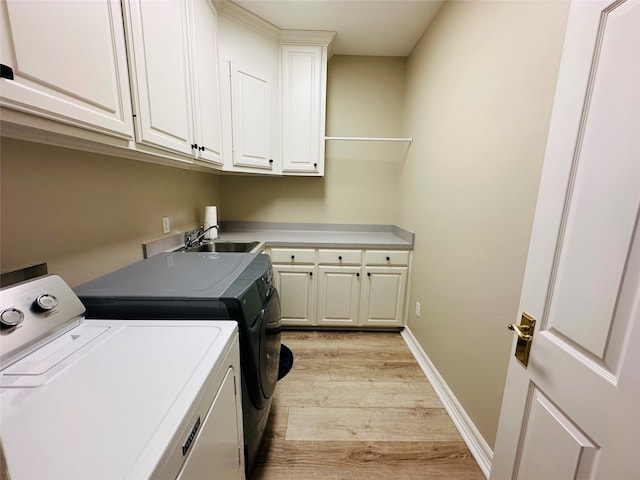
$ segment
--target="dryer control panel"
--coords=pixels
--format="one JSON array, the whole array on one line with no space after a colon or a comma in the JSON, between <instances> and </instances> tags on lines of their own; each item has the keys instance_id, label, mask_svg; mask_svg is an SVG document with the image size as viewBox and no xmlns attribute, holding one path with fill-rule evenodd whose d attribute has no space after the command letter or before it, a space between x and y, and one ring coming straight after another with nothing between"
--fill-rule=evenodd
<instances>
[{"instance_id":1,"label":"dryer control panel","mask_svg":"<svg viewBox=\"0 0 640 480\"><path fill-rule=\"evenodd\" d=\"M3 369L33 351L49 338L78 325L86 309L75 294L62 278L56 275L47 275L9 286L0 290L0 369Z\"/></svg>"}]
</instances>

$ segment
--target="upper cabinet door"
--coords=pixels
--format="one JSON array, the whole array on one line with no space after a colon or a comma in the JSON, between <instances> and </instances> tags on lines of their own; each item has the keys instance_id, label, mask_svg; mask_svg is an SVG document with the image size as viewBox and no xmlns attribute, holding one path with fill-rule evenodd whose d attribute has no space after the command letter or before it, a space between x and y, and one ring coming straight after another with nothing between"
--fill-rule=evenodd
<instances>
[{"instance_id":1,"label":"upper cabinet door","mask_svg":"<svg viewBox=\"0 0 640 480\"><path fill-rule=\"evenodd\" d=\"M283 172L303 172L322 175L324 163L324 146L326 86L326 47L311 45L283 45L281 49L282 107L282 136Z\"/></svg>"},{"instance_id":2,"label":"upper cabinet door","mask_svg":"<svg viewBox=\"0 0 640 480\"><path fill-rule=\"evenodd\" d=\"M132 89L137 112L136 123L136 141L141 144L149 145L193 156L196 147L193 131L193 119L190 65L189 58L188 3L183 1L129 0L123 3L128 19L130 46L130 63L132 82Z\"/></svg>"},{"instance_id":3,"label":"upper cabinet door","mask_svg":"<svg viewBox=\"0 0 640 480\"><path fill-rule=\"evenodd\" d=\"M218 47L217 28L217 14L212 4L207 0L194 0L192 4L193 58L195 110L198 149L197 150L197 158L218 164L223 164L222 151L222 137L221 126Z\"/></svg>"},{"instance_id":4,"label":"upper cabinet door","mask_svg":"<svg viewBox=\"0 0 640 480\"><path fill-rule=\"evenodd\" d=\"M127 139L134 137L121 6L117 0L31 2L15 0L5 0L0 5L1 63L13 69L14 80L3 78L0 82L0 104L4 107L21 111L61 122Z\"/></svg>"},{"instance_id":5,"label":"upper cabinet door","mask_svg":"<svg viewBox=\"0 0 640 480\"><path fill-rule=\"evenodd\" d=\"M257 167L271 170L273 163L272 153L271 88L271 82L267 75L240 66L232 62L231 67L231 92L233 135L233 163L237 166Z\"/></svg>"}]
</instances>

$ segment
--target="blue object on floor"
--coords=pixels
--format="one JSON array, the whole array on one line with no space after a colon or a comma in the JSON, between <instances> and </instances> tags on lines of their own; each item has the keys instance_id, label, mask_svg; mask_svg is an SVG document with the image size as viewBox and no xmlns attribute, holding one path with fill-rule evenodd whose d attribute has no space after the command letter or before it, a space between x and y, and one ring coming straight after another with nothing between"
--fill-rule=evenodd
<instances>
[{"instance_id":1,"label":"blue object on floor","mask_svg":"<svg viewBox=\"0 0 640 480\"><path fill-rule=\"evenodd\" d=\"M291 369L293 365L293 354L291 350L285 345L281 344L280 352L280 356L278 376L278 380L282 379L288 374Z\"/></svg>"}]
</instances>

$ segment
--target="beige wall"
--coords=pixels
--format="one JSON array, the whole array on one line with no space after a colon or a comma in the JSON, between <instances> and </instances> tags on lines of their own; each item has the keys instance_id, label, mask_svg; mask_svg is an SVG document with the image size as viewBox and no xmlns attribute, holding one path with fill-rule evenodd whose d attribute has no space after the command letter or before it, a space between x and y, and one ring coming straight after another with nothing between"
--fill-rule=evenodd
<instances>
[{"instance_id":1,"label":"beige wall","mask_svg":"<svg viewBox=\"0 0 640 480\"><path fill-rule=\"evenodd\" d=\"M222 179L223 216L227 220L293 222L365 223L396 224L399 166L406 151L406 145L353 142L326 142L326 169L324 178L285 177L275 178L240 176L229 176ZM365 57L335 56L330 60L328 68L327 117L327 136L399 136L401 131L404 85L405 59L394 57Z\"/></svg>"},{"instance_id":2,"label":"beige wall","mask_svg":"<svg viewBox=\"0 0 640 480\"><path fill-rule=\"evenodd\" d=\"M73 286L143 258L140 243L163 236L161 216L169 215L173 233L184 231L202 221L204 205L220 203L218 176L60 148L3 138L1 146L1 184L0 265L3 272L42 261L48 262L49 272L59 274Z\"/></svg>"},{"instance_id":3,"label":"beige wall","mask_svg":"<svg viewBox=\"0 0 640 480\"><path fill-rule=\"evenodd\" d=\"M461 1L445 3L408 59L405 101L405 132L415 138L402 169L399 190L401 197L399 224L417 233L408 323L410 328L491 447L494 442L512 336L505 326L516 319L520 292L565 27L568 5L563 2L522 2ZM421 302L421 318L415 317L415 301Z\"/></svg>"},{"instance_id":4,"label":"beige wall","mask_svg":"<svg viewBox=\"0 0 640 480\"><path fill-rule=\"evenodd\" d=\"M48 263L50 272L60 274L72 286L141 259L141 243L163 236L160 217L170 215L172 233L183 231L201 222L203 205L219 205L219 220L234 220L392 224L396 223L398 164L406 148L398 145L375 148L365 144L328 145L326 174L324 178L233 176L219 176L2 138L0 155L2 180L0 238L0 269L6 271L43 261ZM400 135L401 127L405 58L334 57L330 62L327 125L333 135Z\"/></svg>"}]
</instances>

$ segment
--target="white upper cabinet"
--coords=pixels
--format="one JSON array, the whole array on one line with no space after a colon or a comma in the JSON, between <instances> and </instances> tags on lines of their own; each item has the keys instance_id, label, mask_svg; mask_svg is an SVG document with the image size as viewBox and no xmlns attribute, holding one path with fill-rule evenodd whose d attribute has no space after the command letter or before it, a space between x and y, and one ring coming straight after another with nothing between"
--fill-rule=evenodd
<instances>
[{"instance_id":1,"label":"white upper cabinet","mask_svg":"<svg viewBox=\"0 0 640 480\"><path fill-rule=\"evenodd\" d=\"M279 29L251 15L228 2L222 2L219 11L219 51L221 59L221 95L224 155L225 161L224 169L236 172L271 174L281 174L280 135L280 61Z\"/></svg>"},{"instance_id":2,"label":"white upper cabinet","mask_svg":"<svg viewBox=\"0 0 640 480\"><path fill-rule=\"evenodd\" d=\"M136 143L158 147L192 156L194 148L190 68L189 61L189 44L187 26L187 2L170 1L161 2L138 0L131 0L124 3L128 17L130 45L130 61L134 99L136 104Z\"/></svg>"},{"instance_id":3,"label":"white upper cabinet","mask_svg":"<svg viewBox=\"0 0 640 480\"><path fill-rule=\"evenodd\" d=\"M333 36L333 32L292 32L282 31L281 67L282 147L282 169L284 174L304 174L321 176L324 174L326 101L327 63L327 47Z\"/></svg>"},{"instance_id":4,"label":"white upper cabinet","mask_svg":"<svg viewBox=\"0 0 640 480\"><path fill-rule=\"evenodd\" d=\"M271 111L272 91L271 82L267 75L252 70L231 62L231 93L233 137L233 164L236 166L255 167L267 169L271 169L273 164L272 151L272 122Z\"/></svg>"},{"instance_id":5,"label":"white upper cabinet","mask_svg":"<svg viewBox=\"0 0 640 480\"><path fill-rule=\"evenodd\" d=\"M281 30L230 2L207 0L124 0L48 1L4 0L0 2L0 51L1 55L0 102L3 112L3 135L27 139L183 167L211 167L232 172L284 175L324 176L326 99L328 46L335 32Z\"/></svg>"},{"instance_id":6,"label":"white upper cabinet","mask_svg":"<svg viewBox=\"0 0 640 480\"><path fill-rule=\"evenodd\" d=\"M222 78L223 128L225 148L232 144L225 153L225 170L294 175L324 176L324 147L326 104L328 46L335 32L281 30L229 2L219 4L220 22L220 56L228 61L222 65L230 72Z\"/></svg>"},{"instance_id":7,"label":"white upper cabinet","mask_svg":"<svg viewBox=\"0 0 640 480\"><path fill-rule=\"evenodd\" d=\"M210 1L204 0L193 0L193 27L192 31L194 40L194 66L195 74L194 89L195 93L196 137L198 145L197 158L204 161L219 164L223 164L219 77L218 43L217 32L217 14Z\"/></svg>"},{"instance_id":8,"label":"white upper cabinet","mask_svg":"<svg viewBox=\"0 0 640 480\"><path fill-rule=\"evenodd\" d=\"M136 113L136 142L140 144L183 154L191 159L195 158L221 163L221 140L219 111L218 62L216 44L216 16L212 6L206 0L176 1L131 0L124 3L130 43L130 63L133 95Z\"/></svg>"},{"instance_id":9,"label":"white upper cabinet","mask_svg":"<svg viewBox=\"0 0 640 480\"><path fill-rule=\"evenodd\" d=\"M1 64L13 70L13 79L4 78L0 79L0 103L2 107L27 113L59 122L125 139L133 138L133 127L121 6L118 0L103 0L67 2L31 2L15 0L5 0L0 5Z\"/></svg>"}]
</instances>

